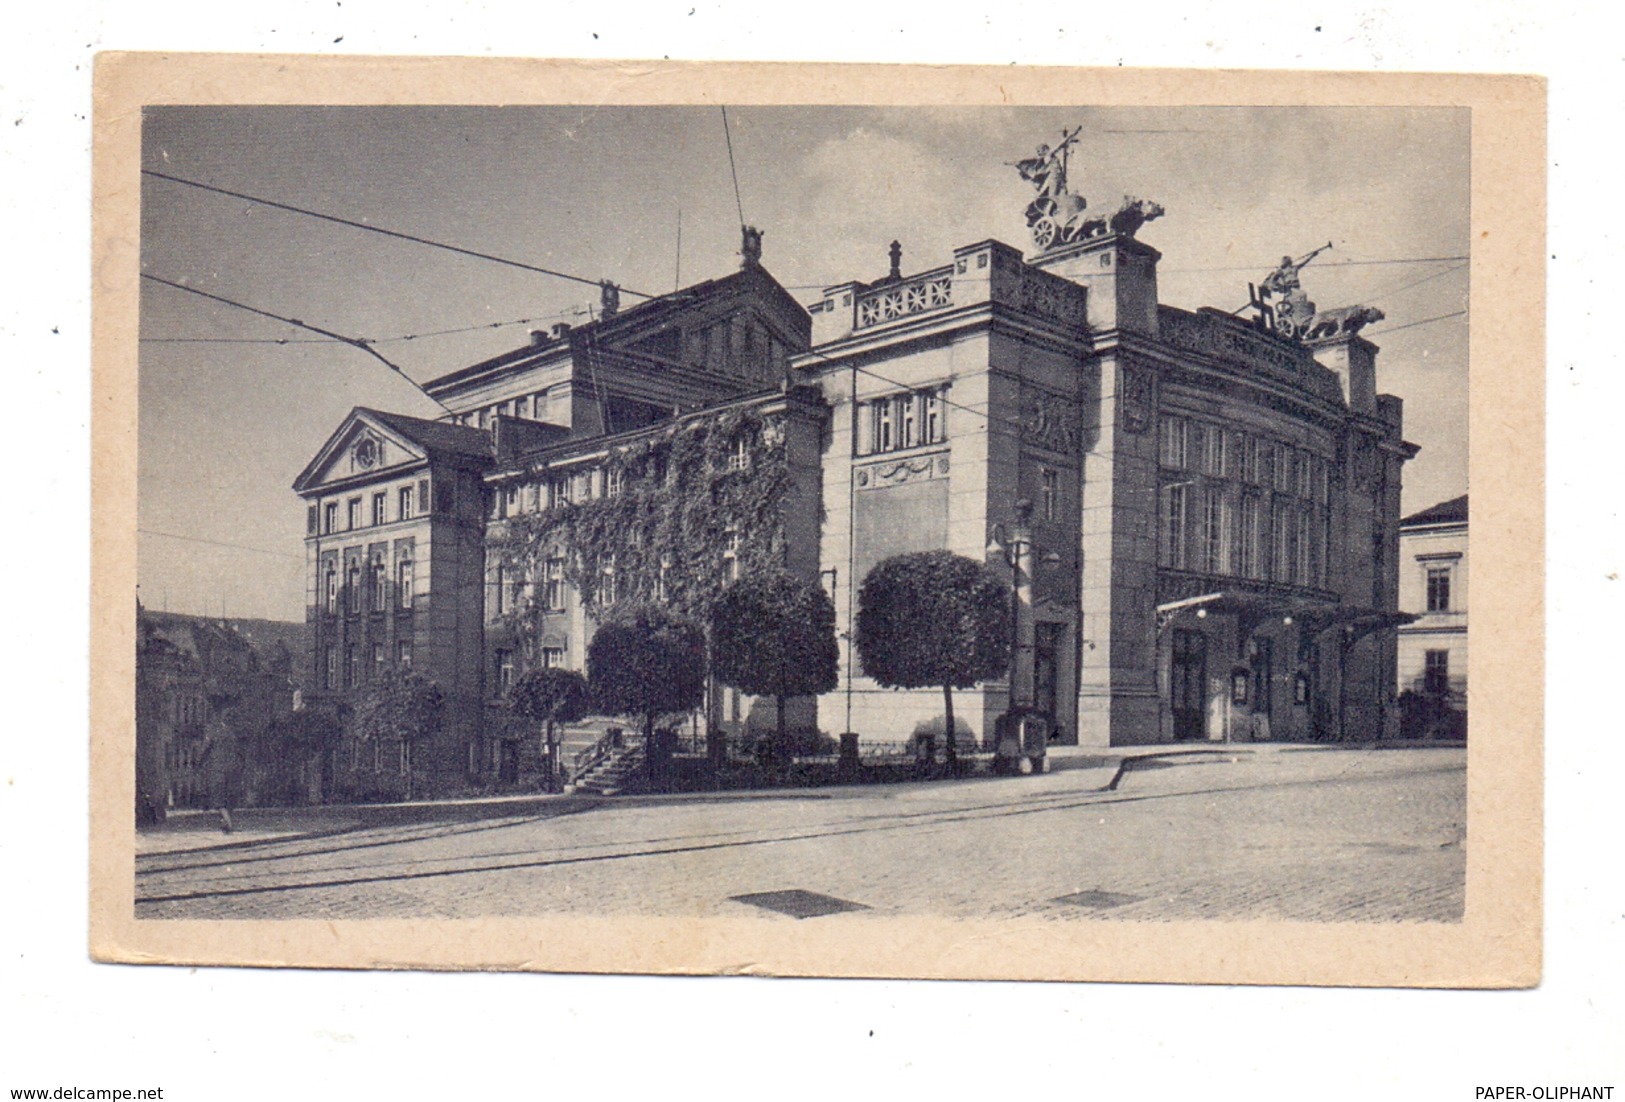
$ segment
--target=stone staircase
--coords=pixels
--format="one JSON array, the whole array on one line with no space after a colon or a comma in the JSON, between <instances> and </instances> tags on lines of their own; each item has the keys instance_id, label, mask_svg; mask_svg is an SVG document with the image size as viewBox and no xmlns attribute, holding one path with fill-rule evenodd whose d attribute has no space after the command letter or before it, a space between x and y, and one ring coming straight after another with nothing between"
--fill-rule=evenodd
<instances>
[{"instance_id":1,"label":"stone staircase","mask_svg":"<svg viewBox=\"0 0 1625 1102\"><path fill-rule=\"evenodd\" d=\"M571 787L574 792L610 796L636 790L645 778L645 757L642 745L632 745L608 750L601 759L574 778Z\"/></svg>"}]
</instances>

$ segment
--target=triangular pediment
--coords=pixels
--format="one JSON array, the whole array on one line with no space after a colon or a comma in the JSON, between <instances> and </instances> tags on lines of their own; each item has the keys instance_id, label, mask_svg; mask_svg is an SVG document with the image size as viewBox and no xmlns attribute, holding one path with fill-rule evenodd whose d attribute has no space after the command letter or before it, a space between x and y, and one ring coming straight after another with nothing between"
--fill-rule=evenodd
<instances>
[{"instance_id":1,"label":"triangular pediment","mask_svg":"<svg viewBox=\"0 0 1625 1102\"><path fill-rule=\"evenodd\" d=\"M349 484L379 476L387 476L424 463L428 457L427 449L370 411L358 407L348 415L296 480L293 487L299 493L311 492L328 485Z\"/></svg>"}]
</instances>

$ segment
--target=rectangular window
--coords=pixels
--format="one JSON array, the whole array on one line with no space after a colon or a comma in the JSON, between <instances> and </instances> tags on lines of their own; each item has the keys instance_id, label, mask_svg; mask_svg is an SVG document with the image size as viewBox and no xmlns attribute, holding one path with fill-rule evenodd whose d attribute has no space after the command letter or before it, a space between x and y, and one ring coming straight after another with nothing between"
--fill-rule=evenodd
<instances>
[{"instance_id":1,"label":"rectangular window","mask_svg":"<svg viewBox=\"0 0 1625 1102\"><path fill-rule=\"evenodd\" d=\"M725 549L723 555L723 580L727 582L737 580L740 575L739 555L741 547L741 537L737 529L730 528L725 531Z\"/></svg>"},{"instance_id":2,"label":"rectangular window","mask_svg":"<svg viewBox=\"0 0 1625 1102\"><path fill-rule=\"evenodd\" d=\"M741 432L733 440L731 453L728 460L728 468L732 471L749 471L751 464L750 439L748 434Z\"/></svg>"},{"instance_id":3,"label":"rectangular window","mask_svg":"<svg viewBox=\"0 0 1625 1102\"><path fill-rule=\"evenodd\" d=\"M548 611L565 611L565 560L561 557L552 557L546 561L545 600Z\"/></svg>"},{"instance_id":4,"label":"rectangular window","mask_svg":"<svg viewBox=\"0 0 1625 1102\"><path fill-rule=\"evenodd\" d=\"M605 556L602 568L599 589L599 604L605 607L612 605L618 600L618 592L615 555L609 554Z\"/></svg>"},{"instance_id":5,"label":"rectangular window","mask_svg":"<svg viewBox=\"0 0 1625 1102\"><path fill-rule=\"evenodd\" d=\"M1241 529L1239 542L1240 554L1239 573L1245 577L1257 579L1262 577L1260 556L1261 502L1257 495L1249 493L1242 498L1240 518Z\"/></svg>"},{"instance_id":6,"label":"rectangular window","mask_svg":"<svg viewBox=\"0 0 1625 1102\"><path fill-rule=\"evenodd\" d=\"M940 442L946 438L944 409L945 401L937 390L916 390L863 402L858 405L856 454L863 455L892 451Z\"/></svg>"},{"instance_id":7,"label":"rectangular window","mask_svg":"<svg viewBox=\"0 0 1625 1102\"><path fill-rule=\"evenodd\" d=\"M349 530L359 529L362 525L362 499L357 497L351 499L348 503L347 517Z\"/></svg>"},{"instance_id":8,"label":"rectangular window","mask_svg":"<svg viewBox=\"0 0 1625 1102\"><path fill-rule=\"evenodd\" d=\"M1163 466L1176 469L1182 469L1186 466L1188 430L1186 420L1176 417L1164 417L1159 423L1160 462Z\"/></svg>"},{"instance_id":9,"label":"rectangular window","mask_svg":"<svg viewBox=\"0 0 1625 1102\"><path fill-rule=\"evenodd\" d=\"M624 471L619 467L608 467L604 473L604 491L606 497L617 497L623 492L624 478Z\"/></svg>"},{"instance_id":10,"label":"rectangular window","mask_svg":"<svg viewBox=\"0 0 1625 1102\"><path fill-rule=\"evenodd\" d=\"M380 612L389 607L388 578L386 566L382 552L374 554L371 567L372 583L372 611Z\"/></svg>"},{"instance_id":11,"label":"rectangular window","mask_svg":"<svg viewBox=\"0 0 1625 1102\"><path fill-rule=\"evenodd\" d=\"M396 646L396 665L400 671L407 672L412 669L413 655L413 644L411 640L398 640Z\"/></svg>"},{"instance_id":12,"label":"rectangular window","mask_svg":"<svg viewBox=\"0 0 1625 1102\"><path fill-rule=\"evenodd\" d=\"M430 509L430 495L429 488L430 484L428 479L421 479L417 484L417 504L416 513L421 514L427 514Z\"/></svg>"},{"instance_id":13,"label":"rectangular window","mask_svg":"<svg viewBox=\"0 0 1625 1102\"><path fill-rule=\"evenodd\" d=\"M565 655L564 649L560 647L545 647L541 649L542 662L544 669L563 668Z\"/></svg>"},{"instance_id":14,"label":"rectangular window","mask_svg":"<svg viewBox=\"0 0 1625 1102\"><path fill-rule=\"evenodd\" d=\"M1163 518L1160 546L1161 565L1172 569L1184 569L1186 564L1186 531L1187 485L1173 485L1163 488Z\"/></svg>"},{"instance_id":15,"label":"rectangular window","mask_svg":"<svg viewBox=\"0 0 1625 1102\"><path fill-rule=\"evenodd\" d=\"M1058 492L1058 472L1052 468L1040 467L1040 517L1047 522L1056 520Z\"/></svg>"},{"instance_id":16,"label":"rectangular window","mask_svg":"<svg viewBox=\"0 0 1625 1102\"><path fill-rule=\"evenodd\" d=\"M338 520L338 502L329 502L324 505L324 532L330 534L337 530Z\"/></svg>"},{"instance_id":17,"label":"rectangular window","mask_svg":"<svg viewBox=\"0 0 1625 1102\"><path fill-rule=\"evenodd\" d=\"M1258 485L1259 463L1259 440L1249 435L1241 434L1238 445L1240 474L1242 481L1250 485Z\"/></svg>"},{"instance_id":18,"label":"rectangular window","mask_svg":"<svg viewBox=\"0 0 1625 1102\"><path fill-rule=\"evenodd\" d=\"M514 656L513 651L506 649L498 649L495 653L496 687L499 694L506 694L512 686L514 678Z\"/></svg>"},{"instance_id":19,"label":"rectangular window","mask_svg":"<svg viewBox=\"0 0 1625 1102\"><path fill-rule=\"evenodd\" d=\"M1260 441L1258 451L1258 475L1257 484L1265 488L1270 488L1274 487L1277 456L1277 446L1271 441Z\"/></svg>"},{"instance_id":20,"label":"rectangular window","mask_svg":"<svg viewBox=\"0 0 1625 1102\"><path fill-rule=\"evenodd\" d=\"M336 615L338 608L338 574L337 565L334 560L329 560L326 565L325 572L325 604L326 612L330 615Z\"/></svg>"},{"instance_id":21,"label":"rectangular window","mask_svg":"<svg viewBox=\"0 0 1625 1102\"><path fill-rule=\"evenodd\" d=\"M1216 426L1203 426L1203 472L1208 475L1218 477L1223 475L1226 457L1226 431Z\"/></svg>"},{"instance_id":22,"label":"rectangular window","mask_svg":"<svg viewBox=\"0 0 1625 1102\"><path fill-rule=\"evenodd\" d=\"M1227 511L1222 488L1211 485L1205 493L1203 524L1203 570L1212 573L1229 573L1231 568L1230 559L1230 517Z\"/></svg>"},{"instance_id":23,"label":"rectangular window","mask_svg":"<svg viewBox=\"0 0 1625 1102\"><path fill-rule=\"evenodd\" d=\"M397 520L409 520L413 514L413 489L410 485L399 488L397 496Z\"/></svg>"},{"instance_id":24,"label":"rectangular window","mask_svg":"<svg viewBox=\"0 0 1625 1102\"><path fill-rule=\"evenodd\" d=\"M505 505L505 516L517 515L519 511L519 487L515 485L510 485L503 490Z\"/></svg>"},{"instance_id":25,"label":"rectangular window","mask_svg":"<svg viewBox=\"0 0 1625 1102\"><path fill-rule=\"evenodd\" d=\"M358 614L361 609L363 592L363 583L361 565L358 561L352 560L346 574L346 580L348 592L347 604L349 613L353 615Z\"/></svg>"},{"instance_id":26,"label":"rectangular window","mask_svg":"<svg viewBox=\"0 0 1625 1102\"><path fill-rule=\"evenodd\" d=\"M923 394L923 422L924 442L929 444L940 442L946 438L943 400L937 392L931 391Z\"/></svg>"},{"instance_id":27,"label":"rectangular window","mask_svg":"<svg viewBox=\"0 0 1625 1102\"><path fill-rule=\"evenodd\" d=\"M386 668L385 663L386 654L385 647L382 641L372 644L373 662L372 676L374 680L382 680Z\"/></svg>"},{"instance_id":28,"label":"rectangular window","mask_svg":"<svg viewBox=\"0 0 1625 1102\"><path fill-rule=\"evenodd\" d=\"M387 523L387 492L378 492L373 494L372 501L371 522L373 526L380 526Z\"/></svg>"},{"instance_id":29,"label":"rectangular window","mask_svg":"<svg viewBox=\"0 0 1625 1102\"><path fill-rule=\"evenodd\" d=\"M1280 493L1290 493L1294 487L1295 474L1296 450L1288 445L1280 445L1277 450L1277 455L1274 471L1275 476L1274 489Z\"/></svg>"},{"instance_id":30,"label":"rectangular window","mask_svg":"<svg viewBox=\"0 0 1625 1102\"><path fill-rule=\"evenodd\" d=\"M414 564L410 556L410 549L402 549L397 565L397 595L399 607L404 610L412 610L414 602Z\"/></svg>"},{"instance_id":31,"label":"rectangular window","mask_svg":"<svg viewBox=\"0 0 1625 1102\"><path fill-rule=\"evenodd\" d=\"M1243 477L1243 458L1248 440L1247 434L1237 430L1230 430L1227 434L1229 438L1226 449L1224 476L1237 479Z\"/></svg>"},{"instance_id":32,"label":"rectangular window","mask_svg":"<svg viewBox=\"0 0 1625 1102\"><path fill-rule=\"evenodd\" d=\"M503 566L499 565L494 568L493 575L493 597L492 606L495 614L501 615L508 611L507 602L506 571Z\"/></svg>"},{"instance_id":33,"label":"rectangular window","mask_svg":"<svg viewBox=\"0 0 1625 1102\"><path fill-rule=\"evenodd\" d=\"M568 475L555 475L549 481L549 507L554 508L570 504L572 500L572 478Z\"/></svg>"},{"instance_id":34,"label":"rectangular window","mask_svg":"<svg viewBox=\"0 0 1625 1102\"><path fill-rule=\"evenodd\" d=\"M345 647L345 687L350 688L357 686L359 675L358 654L356 645L350 644Z\"/></svg>"},{"instance_id":35,"label":"rectangular window","mask_svg":"<svg viewBox=\"0 0 1625 1102\"><path fill-rule=\"evenodd\" d=\"M1424 693L1435 696L1441 696L1449 693L1449 650L1426 650L1424 658Z\"/></svg>"},{"instance_id":36,"label":"rectangular window","mask_svg":"<svg viewBox=\"0 0 1625 1102\"><path fill-rule=\"evenodd\" d=\"M908 394L897 397L900 448L908 448L916 446L921 442L918 431L918 403L914 394Z\"/></svg>"},{"instance_id":37,"label":"rectangular window","mask_svg":"<svg viewBox=\"0 0 1625 1102\"><path fill-rule=\"evenodd\" d=\"M1433 565L1426 568L1426 611L1431 612L1445 612L1451 610L1451 568L1446 565Z\"/></svg>"},{"instance_id":38,"label":"rectangular window","mask_svg":"<svg viewBox=\"0 0 1625 1102\"><path fill-rule=\"evenodd\" d=\"M1302 509L1297 513L1296 520L1294 581L1298 584L1307 586L1313 584L1314 579L1313 562L1313 545L1311 534L1313 527L1313 519L1310 510Z\"/></svg>"},{"instance_id":39,"label":"rectangular window","mask_svg":"<svg viewBox=\"0 0 1625 1102\"><path fill-rule=\"evenodd\" d=\"M874 434L875 446L874 451L885 452L895 449L895 432L893 403L888 399L874 402L875 430Z\"/></svg>"},{"instance_id":40,"label":"rectangular window","mask_svg":"<svg viewBox=\"0 0 1625 1102\"><path fill-rule=\"evenodd\" d=\"M1284 501L1278 499L1271 504L1271 525L1274 541L1272 552L1271 576L1274 581L1289 584L1292 580L1293 556L1293 538L1294 532Z\"/></svg>"}]
</instances>

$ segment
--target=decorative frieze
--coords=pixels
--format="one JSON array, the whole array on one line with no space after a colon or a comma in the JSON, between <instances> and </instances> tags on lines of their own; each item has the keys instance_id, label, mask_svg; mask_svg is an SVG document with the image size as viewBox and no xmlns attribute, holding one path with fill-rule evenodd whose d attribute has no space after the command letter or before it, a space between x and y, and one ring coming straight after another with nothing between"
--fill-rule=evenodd
<instances>
[{"instance_id":1,"label":"decorative frieze","mask_svg":"<svg viewBox=\"0 0 1625 1102\"><path fill-rule=\"evenodd\" d=\"M939 453L868 464L855 468L854 477L856 486L860 489L875 489L907 482L946 478L950 468L949 454Z\"/></svg>"}]
</instances>

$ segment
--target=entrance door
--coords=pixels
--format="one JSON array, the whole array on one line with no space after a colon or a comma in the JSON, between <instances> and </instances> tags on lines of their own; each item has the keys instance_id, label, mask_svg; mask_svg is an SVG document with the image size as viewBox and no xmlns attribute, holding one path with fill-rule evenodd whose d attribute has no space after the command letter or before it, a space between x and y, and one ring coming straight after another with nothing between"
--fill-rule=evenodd
<instances>
[{"instance_id":1,"label":"entrance door","mask_svg":"<svg viewBox=\"0 0 1625 1102\"><path fill-rule=\"evenodd\" d=\"M1252 664L1252 709L1255 717L1261 717L1262 722L1254 722L1254 737L1258 739L1269 739L1272 726L1273 640L1268 638L1258 638L1254 640L1255 649Z\"/></svg>"},{"instance_id":2,"label":"entrance door","mask_svg":"<svg viewBox=\"0 0 1625 1102\"><path fill-rule=\"evenodd\" d=\"M1173 634L1170 695L1175 740L1199 740L1206 738L1205 694L1206 688L1206 637L1199 631L1175 630Z\"/></svg>"},{"instance_id":3,"label":"entrance door","mask_svg":"<svg viewBox=\"0 0 1625 1102\"><path fill-rule=\"evenodd\" d=\"M519 745L517 741L509 739L500 742L499 780L505 782L513 782L518 780L519 770Z\"/></svg>"}]
</instances>

